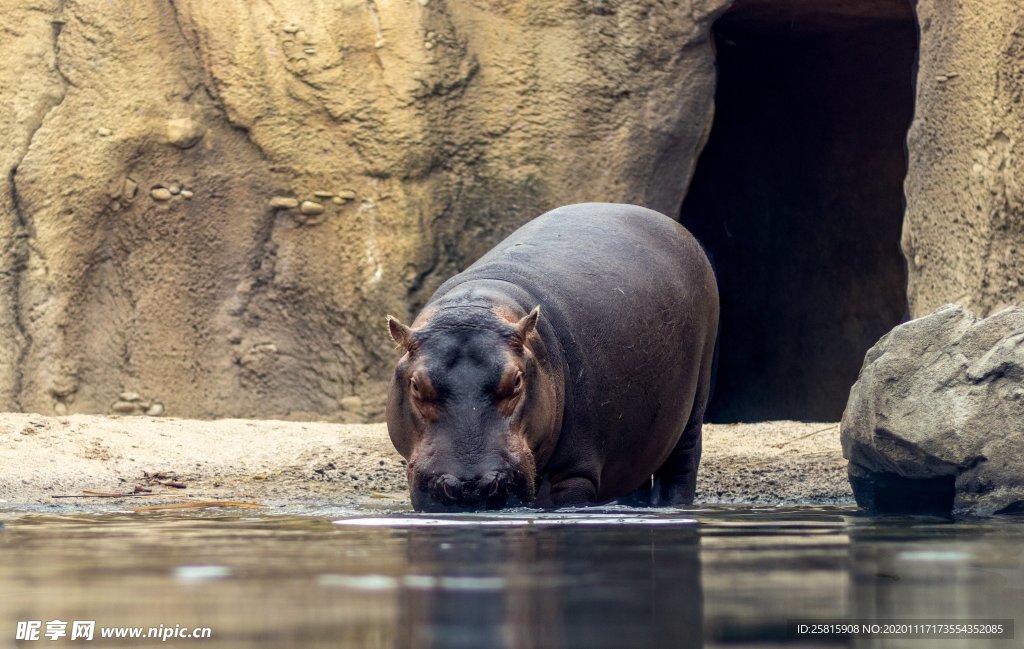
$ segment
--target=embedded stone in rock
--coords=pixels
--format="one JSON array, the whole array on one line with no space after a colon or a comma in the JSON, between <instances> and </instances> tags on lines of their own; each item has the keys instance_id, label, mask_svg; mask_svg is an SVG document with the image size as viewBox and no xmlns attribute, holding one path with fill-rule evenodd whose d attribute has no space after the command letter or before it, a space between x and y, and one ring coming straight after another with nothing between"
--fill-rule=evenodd
<instances>
[{"instance_id":1,"label":"embedded stone in rock","mask_svg":"<svg viewBox=\"0 0 1024 649\"><path fill-rule=\"evenodd\" d=\"M299 202L296 198L281 196L275 196L271 198L269 203L272 208L277 209L292 209L299 206Z\"/></svg>"},{"instance_id":2,"label":"embedded stone in rock","mask_svg":"<svg viewBox=\"0 0 1024 649\"><path fill-rule=\"evenodd\" d=\"M170 200L172 198L172 194L170 190L164 187L158 187L151 190L150 194L153 200L162 202Z\"/></svg>"},{"instance_id":3,"label":"embedded stone in rock","mask_svg":"<svg viewBox=\"0 0 1024 649\"><path fill-rule=\"evenodd\" d=\"M302 201L300 208L301 213L308 215L315 215L320 214L324 211L324 207L322 204L312 201Z\"/></svg>"},{"instance_id":4,"label":"embedded stone in rock","mask_svg":"<svg viewBox=\"0 0 1024 649\"><path fill-rule=\"evenodd\" d=\"M130 178L125 178L122 193L123 197L130 201L136 196L138 188L137 182Z\"/></svg>"},{"instance_id":5,"label":"embedded stone in rock","mask_svg":"<svg viewBox=\"0 0 1024 649\"><path fill-rule=\"evenodd\" d=\"M181 149L186 149L195 145L204 135L205 129L201 124L190 118L178 118L168 120L166 126L166 134L168 142Z\"/></svg>"},{"instance_id":6,"label":"embedded stone in rock","mask_svg":"<svg viewBox=\"0 0 1024 649\"><path fill-rule=\"evenodd\" d=\"M164 410L164 406L160 403L153 403L150 407L146 409L145 414L149 416L159 416L163 414Z\"/></svg>"},{"instance_id":7,"label":"embedded stone in rock","mask_svg":"<svg viewBox=\"0 0 1024 649\"><path fill-rule=\"evenodd\" d=\"M947 305L933 314L896 327L868 351L858 380L852 389L840 428L843 454L849 461L849 478L858 504L873 513L950 512L983 515L1013 512L1024 506L1024 389L1024 308L1013 307L981 320L958 305Z\"/></svg>"},{"instance_id":8,"label":"embedded stone in rock","mask_svg":"<svg viewBox=\"0 0 1024 649\"><path fill-rule=\"evenodd\" d=\"M359 413L361 414L363 410L363 403L361 397L355 395L343 397L340 401L340 404L343 410L349 412Z\"/></svg>"},{"instance_id":9,"label":"embedded stone in rock","mask_svg":"<svg viewBox=\"0 0 1024 649\"><path fill-rule=\"evenodd\" d=\"M124 401L118 401L111 406L111 410L116 413L125 414L132 414L136 412L137 404L135 403Z\"/></svg>"}]
</instances>

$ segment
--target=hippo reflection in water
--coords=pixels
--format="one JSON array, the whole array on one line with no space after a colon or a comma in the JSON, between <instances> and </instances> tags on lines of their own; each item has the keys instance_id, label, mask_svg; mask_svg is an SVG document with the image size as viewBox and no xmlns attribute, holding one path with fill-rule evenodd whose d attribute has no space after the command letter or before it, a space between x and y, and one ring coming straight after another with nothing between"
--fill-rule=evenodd
<instances>
[{"instance_id":1,"label":"hippo reflection in water","mask_svg":"<svg viewBox=\"0 0 1024 649\"><path fill-rule=\"evenodd\" d=\"M412 504L419 511L457 511L527 505L549 508L590 505L624 497L654 505L692 503L701 448L701 427L708 396L719 311L715 274L698 242L680 224L654 211L631 205L588 203L559 208L530 221L465 270L444 283L409 327L389 316L390 334L405 353L396 365L388 396L387 425L394 446L406 459Z\"/></svg>"}]
</instances>

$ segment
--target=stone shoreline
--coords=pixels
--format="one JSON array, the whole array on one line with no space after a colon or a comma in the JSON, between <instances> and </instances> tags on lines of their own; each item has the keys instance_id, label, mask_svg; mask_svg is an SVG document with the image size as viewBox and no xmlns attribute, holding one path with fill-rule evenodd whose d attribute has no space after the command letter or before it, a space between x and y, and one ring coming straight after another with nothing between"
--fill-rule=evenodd
<instances>
[{"instance_id":1,"label":"stone shoreline","mask_svg":"<svg viewBox=\"0 0 1024 649\"><path fill-rule=\"evenodd\" d=\"M335 506L408 506L402 459L395 453L383 424L351 425L327 423L256 420L191 420L155 417L74 415L63 417L10 413L0 415L0 509L11 511L88 511L139 505L207 501L263 502L296 511ZM698 487L698 503L745 503L771 505L816 504L849 504L853 502L839 441L838 424L776 421L747 424L706 425ZM134 490L138 484L152 492L123 498L84 496L83 492L126 493Z\"/></svg>"}]
</instances>

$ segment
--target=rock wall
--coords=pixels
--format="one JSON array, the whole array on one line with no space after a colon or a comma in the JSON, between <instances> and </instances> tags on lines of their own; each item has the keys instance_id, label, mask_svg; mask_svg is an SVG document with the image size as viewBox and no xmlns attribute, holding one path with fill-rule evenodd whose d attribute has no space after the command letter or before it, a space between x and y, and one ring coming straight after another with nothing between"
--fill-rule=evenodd
<instances>
[{"instance_id":1,"label":"rock wall","mask_svg":"<svg viewBox=\"0 0 1024 649\"><path fill-rule=\"evenodd\" d=\"M344 0L338 2L146 0L105 3L0 0L2 160L7 180L0 189L0 332L0 408L48 413L149 411L191 417L225 416L356 419L377 415L394 351L383 329L384 313L410 317L441 282L527 219L557 205L584 200L628 201L676 213L711 121L715 63L708 29L728 0L672 0L655 4L610 0L567 0L538 3L503 0Z\"/></svg>"},{"instance_id":2,"label":"rock wall","mask_svg":"<svg viewBox=\"0 0 1024 649\"><path fill-rule=\"evenodd\" d=\"M947 302L957 302L984 316L1024 300L1024 287L1021 280L1021 253L1024 249L1024 71L1024 13L1018 0L964 0L957 2L918 0L916 6L920 35L920 48L915 119L908 135L909 167L905 188L907 204L901 245L908 263L908 299L913 317L921 317Z\"/></svg>"},{"instance_id":3,"label":"rock wall","mask_svg":"<svg viewBox=\"0 0 1024 649\"><path fill-rule=\"evenodd\" d=\"M730 0L669 0L652 4L617 0L341 0L337 2L148 0L96 3L67 0L0 1L0 161L6 174L0 192L0 409L49 413L106 412L360 420L378 415L393 352L381 324L385 312L410 317L438 285L524 221L552 207L581 200L625 201L676 214L711 124L715 69L711 27ZM1022 93L1024 73L1024 19L1015 0L916 1L920 46L915 116L908 140L907 208L902 235L911 315L921 315L946 302L960 302L983 316L1020 299ZM900 0L830 1L813 5L785 0L735 0L753 16L793 12L793 20L860 21L905 12Z\"/></svg>"}]
</instances>

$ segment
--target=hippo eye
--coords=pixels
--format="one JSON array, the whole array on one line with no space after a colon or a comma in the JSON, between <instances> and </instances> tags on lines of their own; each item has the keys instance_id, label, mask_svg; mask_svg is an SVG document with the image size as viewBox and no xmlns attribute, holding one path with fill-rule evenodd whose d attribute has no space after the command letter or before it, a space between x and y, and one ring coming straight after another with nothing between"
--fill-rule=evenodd
<instances>
[{"instance_id":1,"label":"hippo eye","mask_svg":"<svg viewBox=\"0 0 1024 649\"><path fill-rule=\"evenodd\" d=\"M517 394L523 389L524 380L522 372L518 372L515 378L513 389L514 393Z\"/></svg>"},{"instance_id":2,"label":"hippo eye","mask_svg":"<svg viewBox=\"0 0 1024 649\"><path fill-rule=\"evenodd\" d=\"M416 380L414 378L410 380L410 391L413 397L418 399L422 396L418 385Z\"/></svg>"}]
</instances>

